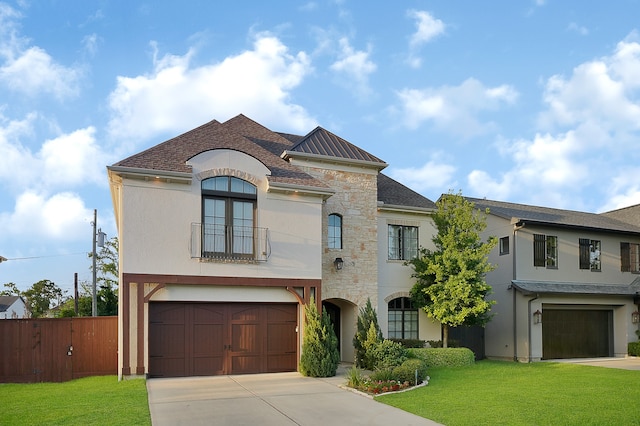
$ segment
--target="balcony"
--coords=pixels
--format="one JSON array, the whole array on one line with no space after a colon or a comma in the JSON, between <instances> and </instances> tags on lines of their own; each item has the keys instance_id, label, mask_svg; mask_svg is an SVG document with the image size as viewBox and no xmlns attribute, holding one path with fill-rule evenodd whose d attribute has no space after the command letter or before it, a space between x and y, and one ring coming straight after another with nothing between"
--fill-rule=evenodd
<instances>
[{"instance_id":1,"label":"balcony","mask_svg":"<svg viewBox=\"0 0 640 426\"><path fill-rule=\"evenodd\" d=\"M270 246L268 228L232 226L209 224L191 223L191 257L206 260L218 261L263 262L267 261L270 255Z\"/></svg>"}]
</instances>

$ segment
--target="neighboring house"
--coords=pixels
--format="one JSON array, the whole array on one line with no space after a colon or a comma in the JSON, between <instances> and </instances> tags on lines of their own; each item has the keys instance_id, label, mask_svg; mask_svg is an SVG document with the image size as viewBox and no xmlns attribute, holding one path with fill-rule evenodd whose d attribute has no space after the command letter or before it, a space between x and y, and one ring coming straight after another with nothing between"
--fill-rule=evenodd
<instances>
[{"instance_id":1,"label":"neighboring house","mask_svg":"<svg viewBox=\"0 0 640 426\"><path fill-rule=\"evenodd\" d=\"M626 356L628 342L635 341L638 325L633 323L632 315L640 301L640 227L606 215L540 207L480 199L468 198L477 208L490 210L485 235L497 236L500 242L488 260L498 267L487 275L487 281L493 288L492 298L497 301L492 310L494 316L485 329L485 348L487 357L528 361L547 359Z\"/></svg>"},{"instance_id":2,"label":"neighboring house","mask_svg":"<svg viewBox=\"0 0 640 426\"><path fill-rule=\"evenodd\" d=\"M0 296L0 319L16 319L29 318L29 314L28 309L24 300L21 296Z\"/></svg>"},{"instance_id":3,"label":"neighboring house","mask_svg":"<svg viewBox=\"0 0 640 426\"><path fill-rule=\"evenodd\" d=\"M359 310L369 298L377 309L381 329L386 337L439 340L440 328L410 304L411 268L403 262L416 254L419 246L431 246L434 227L430 217L436 204L381 173L387 163L319 126L304 137L274 132L242 115L221 123L215 120L112 165L108 170L119 240L119 376L139 375L160 376L181 376L293 371L297 369L304 330L304 307L312 298L326 308L333 320L339 340L341 360L354 361L353 339Z\"/></svg>"}]
</instances>

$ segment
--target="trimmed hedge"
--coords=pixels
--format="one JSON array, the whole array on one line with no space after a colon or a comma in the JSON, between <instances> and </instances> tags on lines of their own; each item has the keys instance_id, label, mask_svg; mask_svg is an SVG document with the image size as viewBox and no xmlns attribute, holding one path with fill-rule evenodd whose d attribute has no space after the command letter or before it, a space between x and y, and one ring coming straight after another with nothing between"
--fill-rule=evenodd
<instances>
[{"instance_id":1,"label":"trimmed hedge","mask_svg":"<svg viewBox=\"0 0 640 426\"><path fill-rule=\"evenodd\" d=\"M452 367L473 365L475 361L474 353L469 348L413 348L408 350L410 358L419 358L426 362L427 367Z\"/></svg>"},{"instance_id":2,"label":"trimmed hedge","mask_svg":"<svg viewBox=\"0 0 640 426\"><path fill-rule=\"evenodd\" d=\"M425 342L424 340L416 339L400 339L392 338L394 339L389 339L402 345L406 348L421 348L425 347Z\"/></svg>"},{"instance_id":3,"label":"trimmed hedge","mask_svg":"<svg viewBox=\"0 0 640 426\"><path fill-rule=\"evenodd\" d=\"M628 354L631 356L640 356L640 342L632 342L628 343Z\"/></svg>"}]
</instances>

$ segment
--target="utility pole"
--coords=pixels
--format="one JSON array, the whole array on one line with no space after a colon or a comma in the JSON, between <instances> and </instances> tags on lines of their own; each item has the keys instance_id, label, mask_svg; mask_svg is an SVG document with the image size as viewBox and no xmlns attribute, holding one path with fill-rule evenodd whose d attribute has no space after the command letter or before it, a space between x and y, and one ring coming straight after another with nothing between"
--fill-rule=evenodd
<instances>
[{"instance_id":1,"label":"utility pole","mask_svg":"<svg viewBox=\"0 0 640 426\"><path fill-rule=\"evenodd\" d=\"M97 282L96 259L97 227L97 209L94 209L93 230L93 237L92 260L92 316L97 316L97 293L96 286Z\"/></svg>"}]
</instances>

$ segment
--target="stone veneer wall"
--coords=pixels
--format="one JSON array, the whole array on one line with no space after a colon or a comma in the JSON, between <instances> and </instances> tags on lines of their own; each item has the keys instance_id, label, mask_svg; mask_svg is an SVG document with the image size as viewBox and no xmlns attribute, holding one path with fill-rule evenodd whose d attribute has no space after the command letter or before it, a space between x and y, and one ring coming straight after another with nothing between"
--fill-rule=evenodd
<instances>
[{"instance_id":1,"label":"stone veneer wall","mask_svg":"<svg viewBox=\"0 0 640 426\"><path fill-rule=\"evenodd\" d=\"M322 299L338 298L347 300L362 308L366 302L369 297L373 306L377 306L378 290L377 233L377 171L365 170L359 172L324 169L312 167L301 167L308 173L324 182L337 192L323 204L323 235ZM327 237L328 215L333 213L341 214L343 218L343 246L341 250L327 248ZM337 271L334 266L334 259L340 256L344 261L344 269Z\"/></svg>"}]
</instances>

